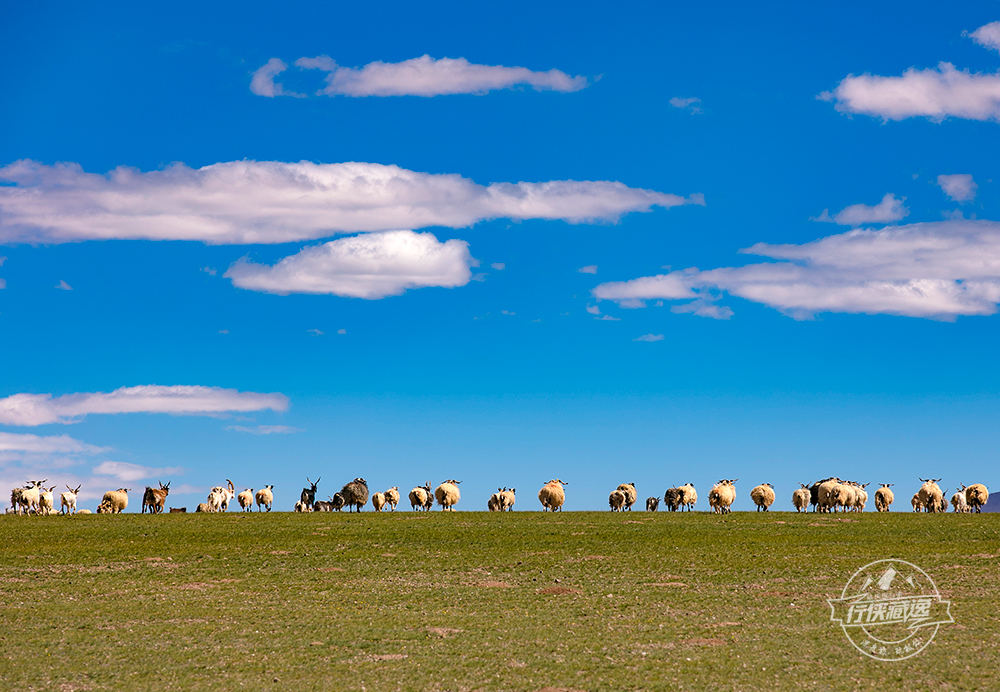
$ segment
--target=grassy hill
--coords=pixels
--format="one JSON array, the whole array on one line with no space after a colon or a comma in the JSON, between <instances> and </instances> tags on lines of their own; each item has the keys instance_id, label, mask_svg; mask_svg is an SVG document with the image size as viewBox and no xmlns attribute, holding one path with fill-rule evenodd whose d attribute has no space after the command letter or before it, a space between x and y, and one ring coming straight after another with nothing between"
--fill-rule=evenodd
<instances>
[{"instance_id":1,"label":"grassy hill","mask_svg":"<svg viewBox=\"0 0 1000 692\"><path fill-rule=\"evenodd\" d=\"M56 517L0 517L0 688L7 690L319 689L356 690L572 690L1000 689L1000 515L852 514L848 515L608 513L398 513L393 514L141 515ZM910 561L927 571L947 600L956 624L943 626L928 650L902 663L882 663L861 656L830 619L829 597L837 597L853 572L867 562L891 556Z\"/></svg>"}]
</instances>

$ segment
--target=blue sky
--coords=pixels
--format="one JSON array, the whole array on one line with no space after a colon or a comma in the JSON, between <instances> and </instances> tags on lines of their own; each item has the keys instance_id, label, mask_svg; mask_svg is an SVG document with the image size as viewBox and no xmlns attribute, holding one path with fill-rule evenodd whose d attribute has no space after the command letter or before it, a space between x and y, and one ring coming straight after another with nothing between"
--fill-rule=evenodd
<instances>
[{"instance_id":1,"label":"blue sky","mask_svg":"<svg viewBox=\"0 0 1000 692\"><path fill-rule=\"evenodd\" d=\"M782 3L642 4L506 4L502 10L462 4L413 5L117 4L22 3L0 9L0 61L8 90L0 114L0 373L0 485L37 477L84 485L85 507L106 490L174 479L169 504L193 506L226 477L242 489L274 483L277 508L290 510L306 477L319 477L322 498L359 474L374 489L464 479L462 509L481 509L498 485L519 488L517 509L536 509L536 490L551 477L569 481L567 509L598 509L618 483L634 481L642 498L691 480L704 496L717 478L740 478L736 509L751 509L748 490L771 481L785 510L798 483L832 475L917 490L917 477L944 476L942 487L991 481L997 451L1000 212L992 162L998 160L1000 10L991 3L944 9L931 3L840 3L823 10ZM287 69L251 84L254 74L276 57ZM302 69L294 62L329 55L328 69ZM303 96L265 95L272 82Z\"/></svg>"}]
</instances>

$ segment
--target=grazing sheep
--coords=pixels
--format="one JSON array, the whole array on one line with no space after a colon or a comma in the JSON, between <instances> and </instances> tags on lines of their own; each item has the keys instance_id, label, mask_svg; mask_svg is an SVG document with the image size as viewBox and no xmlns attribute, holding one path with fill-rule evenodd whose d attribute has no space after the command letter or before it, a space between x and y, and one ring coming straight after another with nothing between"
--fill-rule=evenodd
<instances>
[{"instance_id":1,"label":"grazing sheep","mask_svg":"<svg viewBox=\"0 0 1000 692\"><path fill-rule=\"evenodd\" d=\"M146 487L143 496L141 513L145 513L147 507L151 513L162 513L169 490L170 481L165 486L158 480L158 488L154 488L149 486Z\"/></svg>"},{"instance_id":2,"label":"grazing sheep","mask_svg":"<svg viewBox=\"0 0 1000 692\"><path fill-rule=\"evenodd\" d=\"M690 482L678 487L681 494L680 501L680 508L682 512L686 506L688 511L693 511L694 507L697 502L698 496L695 487Z\"/></svg>"},{"instance_id":3,"label":"grazing sheep","mask_svg":"<svg viewBox=\"0 0 1000 692\"><path fill-rule=\"evenodd\" d=\"M921 502L918 491L918 493L915 493L911 500L911 505L913 509L913 512L921 512L924 506Z\"/></svg>"},{"instance_id":4,"label":"grazing sheep","mask_svg":"<svg viewBox=\"0 0 1000 692\"><path fill-rule=\"evenodd\" d=\"M626 493L620 489L616 489L609 494L609 505L612 511L623 511L626 503Z\"/></svg>"},{"instance_id":5,"label":"grazing sheep","mask_svg":"<svg viewBox=\"0 0 1000 692\"><path fill-rule=\"evenodd\" d=\"M169 509L169 513L187 513L187 509L186 507L182 507L178 508L170 507Z\"/></svg>"},{"instance_id":6,"label":"grazing sheep","mask_svg":"<svg viewBox=\"0 0 1000 692\"><path fill-rule=\"evenodd\" d=\"M396 486L388 489L385 493L386 504L389 506L391 511L395 511L400 500L400 496L398 486Z\"/></svg>"},{"instance_id":7,"label":"grazing sheep","mask_svg":"<svg viewBox=\"0 0 1000 692\"><path fill-rule=\"evenodd\" d=\"M267 512L270 512L273 502L273 484L271 485L267 485L263 488L257 491L255 495L255 499L258 512L260 511L261 505L265 507Z\"/></svg>"},{"instance_id":8,"label":"grazing sheep","mask_svg":"<svg viewBox=\"0 0 1000 692\"><path fill-rule=\"evenodd\" d=\"M54 485L47 489L43 487L39 491L39 506L38 513L44 515L49 515L55 513L54 508L54 500L52 492L56 486Z\"/></svg>"},{"instance_id":9,"label":"grazing sheep","mask_svg":"<svg viewBox=\"0 0 1000 692\"><path fill-rule=\"evenodd\" d=\"M460 493L458 485L462 482L450 479L445 481L436 488L434 492L434 496L443 511L455 511L454 507L460 500Z\"/></svg>"},{"instance_id":10,"label":"grazing sheep","mask_svg":"<svg viewBox=\"0 0 1000 692\"><path fill-rule=\"evenodd\" d=\"M369 491L366 480L363 478L359 477L348 483L341 489L340 494L344 498L345 505L349 507L349 511L354 511L355 506L359 513L367 503L369 498Z\"/></svg>"},{"instance_id":11,"label":"grazing sheep","mask_svg":"<svg viewBox=\"0 0 1000 692\"><path fill-rule=\"evenodd\" d=\"M634 483L620 484L617 489L622 491L626 496L624 510L631 511L631 508L637 500L637 493Z\"/></svg>"},{"instance_id":12,"label":"grazing sheep","mask_svg":"<svg viewBox=\"0 0 1000 692\"><path fill-rule=\"evenodd\" d=\"M318 484L322 477L318 477L316 482L312 482L307 476L307 482L310 483L310 488L303 488L300 495L300 501L310 507L314 506ZM367 502L367 491L365 494L365 502Z\"/></svg>"},{"instance_id":13,"label":"grazing sheep","mask_svg":"<svg viewBox=\"0 0 1000 692\"><path fill-rule=\"evenodd\" d=\"M568 483L563 482L559 479L553 479L544 485L538 493L538 497L543 507L543 511L560 511L565 500L565 493L564 488Z\"/></svg>"},{"instance_id":14,"label":"grazing sheep","mask_svg":"<svg viewBox=\"0 0 1000 692\"><path fill-rule=\"evenodd\" d=\"M106 501L102 501L98 506L96 512L98 514L109 514L114 513L113 508L111 503Z\"/></svg>"},{"instance_id":15,"label":"grazing sheep","mask_svg":"<svg viewBox=\"0 0 1000 692\"><path fill-rule=\"evenodd\" d=\"M757 486L752 489L750 495L752 500L757 506L757 511L768 511L769 507L775 501L775 495L772 484L765 483Z\"/></svg>"},{"instance_id":16,"label":"grazing sheep","mask_svg":"<svg viewBox=\"0 0 1000 692\"><path fill-rule=\"evenodd\" d=\"M966 498L966 494L965 492L966 488L964 485L960 485L959 489L951 496L951 504L955 513L968 513L970 510Z\"/></svg>"},{"instance_id":17,"label":"grazing sheep","mask_svg":"<svg viewBox=\"0 0 1000 692\"><path fill-rule=\"evenodd\" d=\"M981 508L986 505L989 497L989 493L987 487L983 484L977 483L967 487L965 491L967 504L970 512L973 511L977 513L981 513Z\"/></svg>"},{"instance_id":18,"label":"grazing sheep","mask_svg":"<svg viewBox=\"0 0 1000 692\"><path fill-rule=\"evenodd\" d=\"M875 493L875 507L878 512L888 512L890 507L894 500L894 495L890 488L895 484L880 484L881 486Z\"/></svg>"},{"instance_id":19,"label":"grazing sheep","mask_svg":"<svg viewBox=\"0 0 1000 692\"><path fill-rule=\"evenodd\" d=\"M430 510L429 504L433 505L433 493L431 489L431 482L427 481L425 486L412 488L408 496L411 503L411 509L416 510L420 509L425 510Z\"/></svg>"},{"instance_id":20,"label":"grazing sheep","mask_svg":"<svg viewBox=\"0 0 1000 692\"><path fill-rule=\"evenodd\" d=\"M105 493L102 499L102 504L107 504L110 508L110 513L121 513L128 507L128 498L127 493L132 489L120 488L114 491L109 491Z\"/></svg>"},{"instance_id":21,"label":"grazing sheep","mask_svg":"<svg viewBox=\"0 0 1000 692\"><path fill-rule=\"evenodd\" d=\"M658 511L658 506L660 501L660 497L649 497L646 501L646 511L654 512Z\"/></svg>"},{"instance_id":22,"label":"grazing sheep","mask_svg":"<svg viewBox=\"0 0 1000 692\"><path fill-rule=\"evenodd\" d=\"M511 488L509 489L505 488L500 492L501 506L501 511L512 511L514 505L516 501L516 488Z\"/></svg>"},{"instance_id":23,"label":"grazing sheep","mask_svg":"<svg viewBox=\"0 0 1000 692\"><path fill-rule=\"evenodd\" d=\"M920 502L927 512L936 513L940 512L943 499L943 494L936 482L942 479L938 479L920 479L923 483L918 492Z\"/></svg>"},{"instance_id":24,"label":"grazing sheep","mask_svg":"<svg viewBox=\"0 0 1000 692\"><path fill-rule=\"evenodd\" d=\"M61 507L60 511L63 513L76 513L77 509L76 507L77 497L82 487L80 484L75 490L66 484L67 490L68 491L61 494Z\"/></svg>"},{"instance_id":25,"label":"grazing sheep","mask_svg":"<svg viewBox=\"0 0 1000 692\"><path fill-rule=\"evenodd\" d=\"M800 483L800 488L794 491L792 495L792 501L797 513L807 511L810 503L810 498L811 494L808 486Z\"/></svg>"},{"instance_id":26,"label":"grazing sheep","mask_svg":"<svg viewBox=\"0 0 1000 692\"><path fill-rule=\"evenodd\" d=\"M665 491L664 498L665 508L672 512L681 507L682 493L679 487L672 487Z\"/></svg>"},{"instance_id":27,"label":"grazing sheep","mask_svg":"<svg viewBox=\"0 0 1000 692\"><path fill-rule=\"evenodd\" d=\"M237 497L239 504L242 510L247 512L252 511L254 499L254 491L252 488L248 488L239 494Z\"/></svg>"},{"instance_id":28,"label":"grazing sheep","mask_svg":"<svg viewBox=\"0 0 1000 692\"><path fill-rule=\"evenodd\" d=\"M712 489L709 494L709 503L715 513L720 514L731 513L731 506L735 500L736 495L735 482L739 479L722 479Z\"/></svg>"},{"instance_id":29,"label":"grazing sheep","mask_svg":"<svg viewBox=\"0 0 1000 692\"><path fill-rule=\"evenodd\" d=\"M502 490L498 488L498 492L492 494L488 500L487 507L488 511L493 512L497 512L502 511L502 503L501 494Z\"/></svg>"},{"instance_id":30,"label":"grazing sheep","mask_svg":"<svg viewBox=\"0 0 1000 692\"><path fill-rule=\"evenodd\" d=\"M314 511L312 505L306 503L301 500L296 502L294 508L294 512L299 513L309 513Z\"/></svg>"},{"instance_id":31,"label":"grazing sheep","mask_svg":"<svg viewBox=\"0 0 1000 692\"><path fill-rule=\"evenodd\" d=\"M207 503L199 503L196 509L196 513L208 513L212 512L211 506Z\"/></svg>"},{"instance_id":32,"label":"grazing sheep","mask_svg":"<svg viewBox=\"0 0 1000 692\"><path fill-rule=\"evenodd\" d=\"M383 492L377 492L372 495L371 500L373 507L375 512L381 512L386 503L385 496Z\"/></svg>"}]
</instances>

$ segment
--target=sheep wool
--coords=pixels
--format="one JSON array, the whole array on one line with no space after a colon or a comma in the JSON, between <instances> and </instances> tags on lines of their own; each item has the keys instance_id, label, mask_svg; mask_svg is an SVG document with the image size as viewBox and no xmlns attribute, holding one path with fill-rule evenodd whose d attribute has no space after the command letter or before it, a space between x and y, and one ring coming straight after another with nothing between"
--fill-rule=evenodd
<instances>
[{"instance_id":1,"label":"sheep wool","mask_svg":"<svg viewBox=\"0 0 1000 692\"><path fill-rule=\"evenodd\" d=\"M697 492L693 484L689 482L683 485L678 488L681 494L680 503L680 507L683 512L685 506L688 511L692 511L697 503L698 497Z\"/></svg>"},{"instance_id":2,"label":"sheep wool","mask_svg":"<svg viewBox=\"0 0 1000 692\"><path fill-rule=\"evenodd\" d=\"M400 496L398 486L387 489L384 494L385 496L386 504L391 508L389 509L394 512L400 500Z\"/></svg>"},{"instance_id":3,"label":"sheep wool","mask_svg":"<svg viewBox=\"0 0 1000 692\"><path fill-rule=\"evenodd\" d=\"M800 483L800 488L794 491L792 495L792 501L797 513L806 511L810 503L810 491L808 486Z\"/></svg>"},{"instance_id":4,"label":"sheep wool","mask_svg":"<svg viewBox=\"0 0 1000 692\"><path fill-rule=\"evenodd\" d=\"M735 500L736 493L734 484L736 480L731 480L725 479L718 482L712 489L709 494L709 499L710 505L715 513L720 514L731 513L731 506Z\"/></svg>"},{"instance_id":5,"label":"sheep wool","mask_svg":"<svg viewBox=\"0 0 1000 692\"><path fill-rule=\"evenodd\" d=\"M752 489L750 494L751 498L757 507L757 511L768 511L768 509L775 499L775 494L772 485L766 483L757 486Z\"/></svg>"},{"instance_id":6,"label":"sheep wool","mask_svg":"<svg viewBox=\"0 0 1000 692\"><path fill-rule=\"evenodd\" d=\"M965 491L966 502L970 510L980 514L982 506L985 506L989 498L989 492L987 488L984 484L977 483L967 487Z\"/></svg>"},{"instance_id":7,"label":"sheep wool","mask_svg":"<svg viewBox=\"0 0 1000 692\"><path fill-rule=\"evenodd\" d=\"M244 511L251 511L252 509L254 497L254 493L253 489L247 489L240 493L237 498L241 508Z\"/></svg>"},{"instance_id":8,"label":"sheep wool","mask_svg":"<svg viewBox=\"0 0 1000 692\"><path fill-rule=\"evenodd\" d=\"M408 496L413 510L429 509L428 504L428 499L433 503L433 495L430 488L431 484L429 480L423 487L416 487L411 490Z\"/></svg>"},{"instance_id":9,"label":"sheep wool","mask_svg":"<svg viewBox=\"0 0 1000 692\"><path fill-rule=\"evenodd\" d=\"M512 511L514 505L516 500L515 494L516 490L515 488L507 489L500 491L501 509L503 511Z\"/></svg>"},{"instance_id":10,"label":"sheep wool","mask_svg":"<svg viewBox=\"0 0 1000 692\"><path fill-rule=\"evenodd\" d=\"M543 507L543 511L560 511L565 500L565 493L564 486L569 485L559 479L552 479L539 490L538 498Z\"/></svg>"},{"instance_id":11,"label":"sheep wool","mask_svg":"<svg viewBox=\"0 0 1000 692\"><path fill-rule=\"evenodd\" d=\"M492 494L489 499L487 505L488 511L493 512L497 512L502 511L502 501L500 496L500 492Z\"/></svg>"},{"instance_id":12,"label":"sheep wool","mask_svg":"<svg viewBox=\"0 0 1000 692\"><path fill-rule=\"evenodd\" d=\"M128 498L127 494L130 489L120 488L113 491L109 491L105 493L102 499L102 504L107 504L110 509L110 513L120 513L126 509L128 505Z\"/></svg>"},{"instance_id":13,"label":"sheep wool","mask_svg":"<svg viewBox=\"0 0 1000 692\"><path fill-rule=\"evenodd\" d=\"M892 484L881 484L881 487L875 492L875 507L878 512L888 512L890 507L894 500L894 495L890 488Z\"/></svg>"},{"instance_id":14,"label":"sheep wool","mask_svg":"<svg viewBox=\"0 0 1000 692\"><path fill-rule=\"evenodd\" d=\"M923 483L918 492L919 501L926 512L936 513L941 511L941 505L943 498L943 494L936 482L942 479L920 479Z\"/></svg>"},{"instance_id":15,"label":"sheep wool","mask_svg":"<svg viewBox=\"0 0 1000 692\"><path fill-rule=\"evenodd\" d=\"M340 492L345 501L345 505L349 507L349 511L354 511L355 506L359 513L368 501L369 497L369 491L366 480L363 478L359 477L344 485Z\"/></svg>"},{"instance_id":16,"label":"sheep wool","mask_svg":"<svg viewBox=\"0 0 1000 692\"><path fill-rule=\"evenodd\" d=\"M434 496L441 507L442 511L455 511L454 506L459 502L461 497L458 485L461 481L457 481L453 479L449 479L442 483L435 489Z\"/></svg>"},{"instance_id":17,"label":"sheep wool","mask_svg":"<svg viewBox=\"0 0 1000 692\"><path fill-rule=\"evenodd\" d=\"M270 512L273 501L273 485L268 485L257 491L255 495L255 499L258 511L260 511L261 506L265 507L266 511Z\"/></svg>"},{"instance_id":18,"label":"sheep wool","mask_svg":"<svg viewBox=\"0 0 1000 692\"><path fill-rule=\"evenodd\" d=\"M385 494L381 492L375 492L371 498L371 502L375 512L381 512L386 503Z\"/></svg>"},{"instance_id":19,"label":"sheep wool","mask_svg":"<svg viewBox=\"0 0 1000 692\"><path fill-rule=\"evenodd\" d=\"M625 483L618 486L617 490L622 491L625 495L624 511L625 510L631 511L631 508L637 500L637 492L634 483Z\"/></svg>"},{"instance_id":20,"label":"sheep wool","mask_svg":"<svg viewBox=\"0 0 1000 692\"><path fill-rule=\"evenodd\" d=\"M623 511L626 501L626 493L620 489L616 489L609 494L609 505L612 511Z\"/></svg>"}]
</instances>

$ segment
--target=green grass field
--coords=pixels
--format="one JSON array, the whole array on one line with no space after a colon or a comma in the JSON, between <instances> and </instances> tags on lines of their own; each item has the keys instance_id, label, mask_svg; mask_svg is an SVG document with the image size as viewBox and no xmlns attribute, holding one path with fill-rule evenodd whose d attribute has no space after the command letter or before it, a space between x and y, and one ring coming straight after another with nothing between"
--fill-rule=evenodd
<instances>
[{"instance_id":1,"label":"green grass field","mask_svg":"<svg viewBox=\"0 0 1000 692\"><path fill-rule=\"evenodd\" d=\"M604 513L291 514L241 515L0 517L0 690L127 690L542 690L714 690L871 689L999 690L1000 682L1000 515L863 514L859 515ZM955 624L943 626L931 646L918 656L895 664L870 660L857 652L830 618L829 597L837 597L853 572L868 561L897 557L924 568L951 604Z\"/></svg>"}]
</instances>

